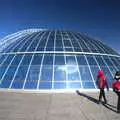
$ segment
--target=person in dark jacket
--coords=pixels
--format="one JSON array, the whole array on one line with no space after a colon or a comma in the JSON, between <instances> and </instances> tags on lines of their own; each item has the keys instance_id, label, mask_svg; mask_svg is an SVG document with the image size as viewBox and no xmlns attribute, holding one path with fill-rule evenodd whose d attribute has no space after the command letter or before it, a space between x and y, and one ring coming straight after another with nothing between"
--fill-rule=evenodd
<instances>
[{"instance_id":1,"label":"person in dark jacket","mask_svg":"<svg viewBox=\"0 0 120 120\"><path fill-rule=\"evenodd\" d=\"M115 82L113 84L113 90L118 96L117 108L117 112L120 113L120 71L117 71L115 75Z\"/></svg>"},{"instance_id":2,"label":"person in dark jacket","mask_svg":"<svg viewBox=\"0 0 120 120\"><path fill-rule=\"evenodd\" d=\"M99 99L99 103L101 103L102 96L103 97L105 105L107 102L107 100L106 100L104 88L106 87L108 91L109 89L108 84L106 78L104 74L104 71L103 70L99 70L98 73L97 80L99 80L98 85L98 86L100 90Z\"/></svg>"}]
</instances>

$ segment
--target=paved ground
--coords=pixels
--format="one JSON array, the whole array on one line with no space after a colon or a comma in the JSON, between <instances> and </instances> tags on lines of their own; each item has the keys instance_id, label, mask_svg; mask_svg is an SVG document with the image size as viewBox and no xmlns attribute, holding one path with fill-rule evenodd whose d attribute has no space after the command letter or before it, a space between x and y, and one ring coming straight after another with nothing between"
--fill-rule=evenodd
<instances>
[{"instance_id":1,"label":"paved ground","mask_svg":"<svg viewBox=\"0 0 120 120\"><path fill-rule=\"evenodd\" d=\"M116 109L117 97L115 93L108 91L110 92L107 92L108 105L106 106L105 106L102 104L97 104L97 101L98 93L63 93L43 93L22 93L4 92L0 92L0 120L120 120L120 114L116 113Z\"/></svg>"}]
</instances>

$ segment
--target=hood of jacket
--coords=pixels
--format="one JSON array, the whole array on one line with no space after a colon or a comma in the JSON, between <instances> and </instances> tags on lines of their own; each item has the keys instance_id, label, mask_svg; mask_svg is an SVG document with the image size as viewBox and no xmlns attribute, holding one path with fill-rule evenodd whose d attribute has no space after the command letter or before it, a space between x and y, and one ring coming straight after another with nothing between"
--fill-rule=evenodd
<instances>
[{"instance_id":1,"label":"hood of jacket","mask_svg":"<svg viewBox=\"0 0 120 120\"><path fill-rule=\"evenodd\" d=\"M98 76L104 76L104 71L103 70L99 70L98 72Z\"/></svg>"}]
</instances>

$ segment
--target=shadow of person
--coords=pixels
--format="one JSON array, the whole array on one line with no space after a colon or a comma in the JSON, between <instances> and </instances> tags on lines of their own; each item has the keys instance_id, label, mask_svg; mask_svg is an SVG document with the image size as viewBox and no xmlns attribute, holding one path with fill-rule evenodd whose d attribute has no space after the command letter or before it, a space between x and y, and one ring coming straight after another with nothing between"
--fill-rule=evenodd
<instances>
[{"instance_id":1,"label":"shadow of person","mask_svg":"<svg viewBox=\"0 0 120 120\"><path fill-rule=\"evenodd\" d=\"M94 98L83 93L81 93L77 90L76 89L76 93L81 96L85 97L91 101L97 104L99 104L98 100Z\"/></svg>"},{"instance_id":2,"label":"shadow of person","mask_svg":"<svg viewBox=\"0 0 120 120\"><path fill-rule=\"evenodd\" d=\"M97 104L99 104L99 101L96 99L92 97L80 92L77 90L76 89L76 93L81 96L85 97L89 100ZM107 103L106 105L103 101L102 104L102 105L108 109L114 112L118 112L115 110L113 110L117 107L115 106L111 105Z\"/></svg>"},{"instance_id":3,"label":"shadow of person","mask_svg":"<svg viewBox=\"0 0 120 120\"><path fill-rule=\"evenodd\" d=\"M118 108L115 106L107 103L106 105L113 108Z\"/></svg>"},{"instance_id":4,"label":"shadow of person","mask_svg":"<svg viewBox=\"0 0 120 120\"><path fill-rule=\"evenodd\" d=\"M116 110L112 108L116 108L116 107L109 104L103 104L103 106L104 106L108 109L116 113L117 113L117 110ZM110 106L111 106L111 107L110 108Z\"/></svg>"}]
</instances>

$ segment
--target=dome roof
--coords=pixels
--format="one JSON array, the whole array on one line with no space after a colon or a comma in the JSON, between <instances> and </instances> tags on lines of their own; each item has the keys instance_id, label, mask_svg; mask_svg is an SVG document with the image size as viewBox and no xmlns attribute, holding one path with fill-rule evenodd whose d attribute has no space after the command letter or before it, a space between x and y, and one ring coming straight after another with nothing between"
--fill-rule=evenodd
<instances>
[{"instance_id":1,"label":"dome roof","mask_svg":"<svg viewBox=\"0 0 120 120\"><path fill-rule=\"evenodd\" d=\"M85 34L77 33L69 31L48 30L36 29L30 29L22 31L13 34L6 37L1 40L1 53L5 53L28 52L44 52L44 51L57 53L58 52L69 52L73 53L77 52L94 53L99 53L106 54L117 55L119 54L106 45L101 42L102 41L92 39L86 35Z\"/></svg>"},{"instance_id":2,"label":"dome roof","mask_svg":"<svg viewBox=\"0 0 120 120\"><path fill-rule=\"evenodd\" d=\"M13 34L7 36L1 39L0 46L0 89L30 89L39 90L44 89L44 90L48 89L49 90L54 89L52 90L61 89L96 89L97 87L96 78L97 74L100 69L104 70L105 74L108 79L109 86L111 86L113 81L114 75L117 70L120 70L120 55L110 47L104 44L100 41L92 38L84 34L70 31L55 30L35 29L27 29L29 30L20 31Z\"/></svg>"}]
</instances>

